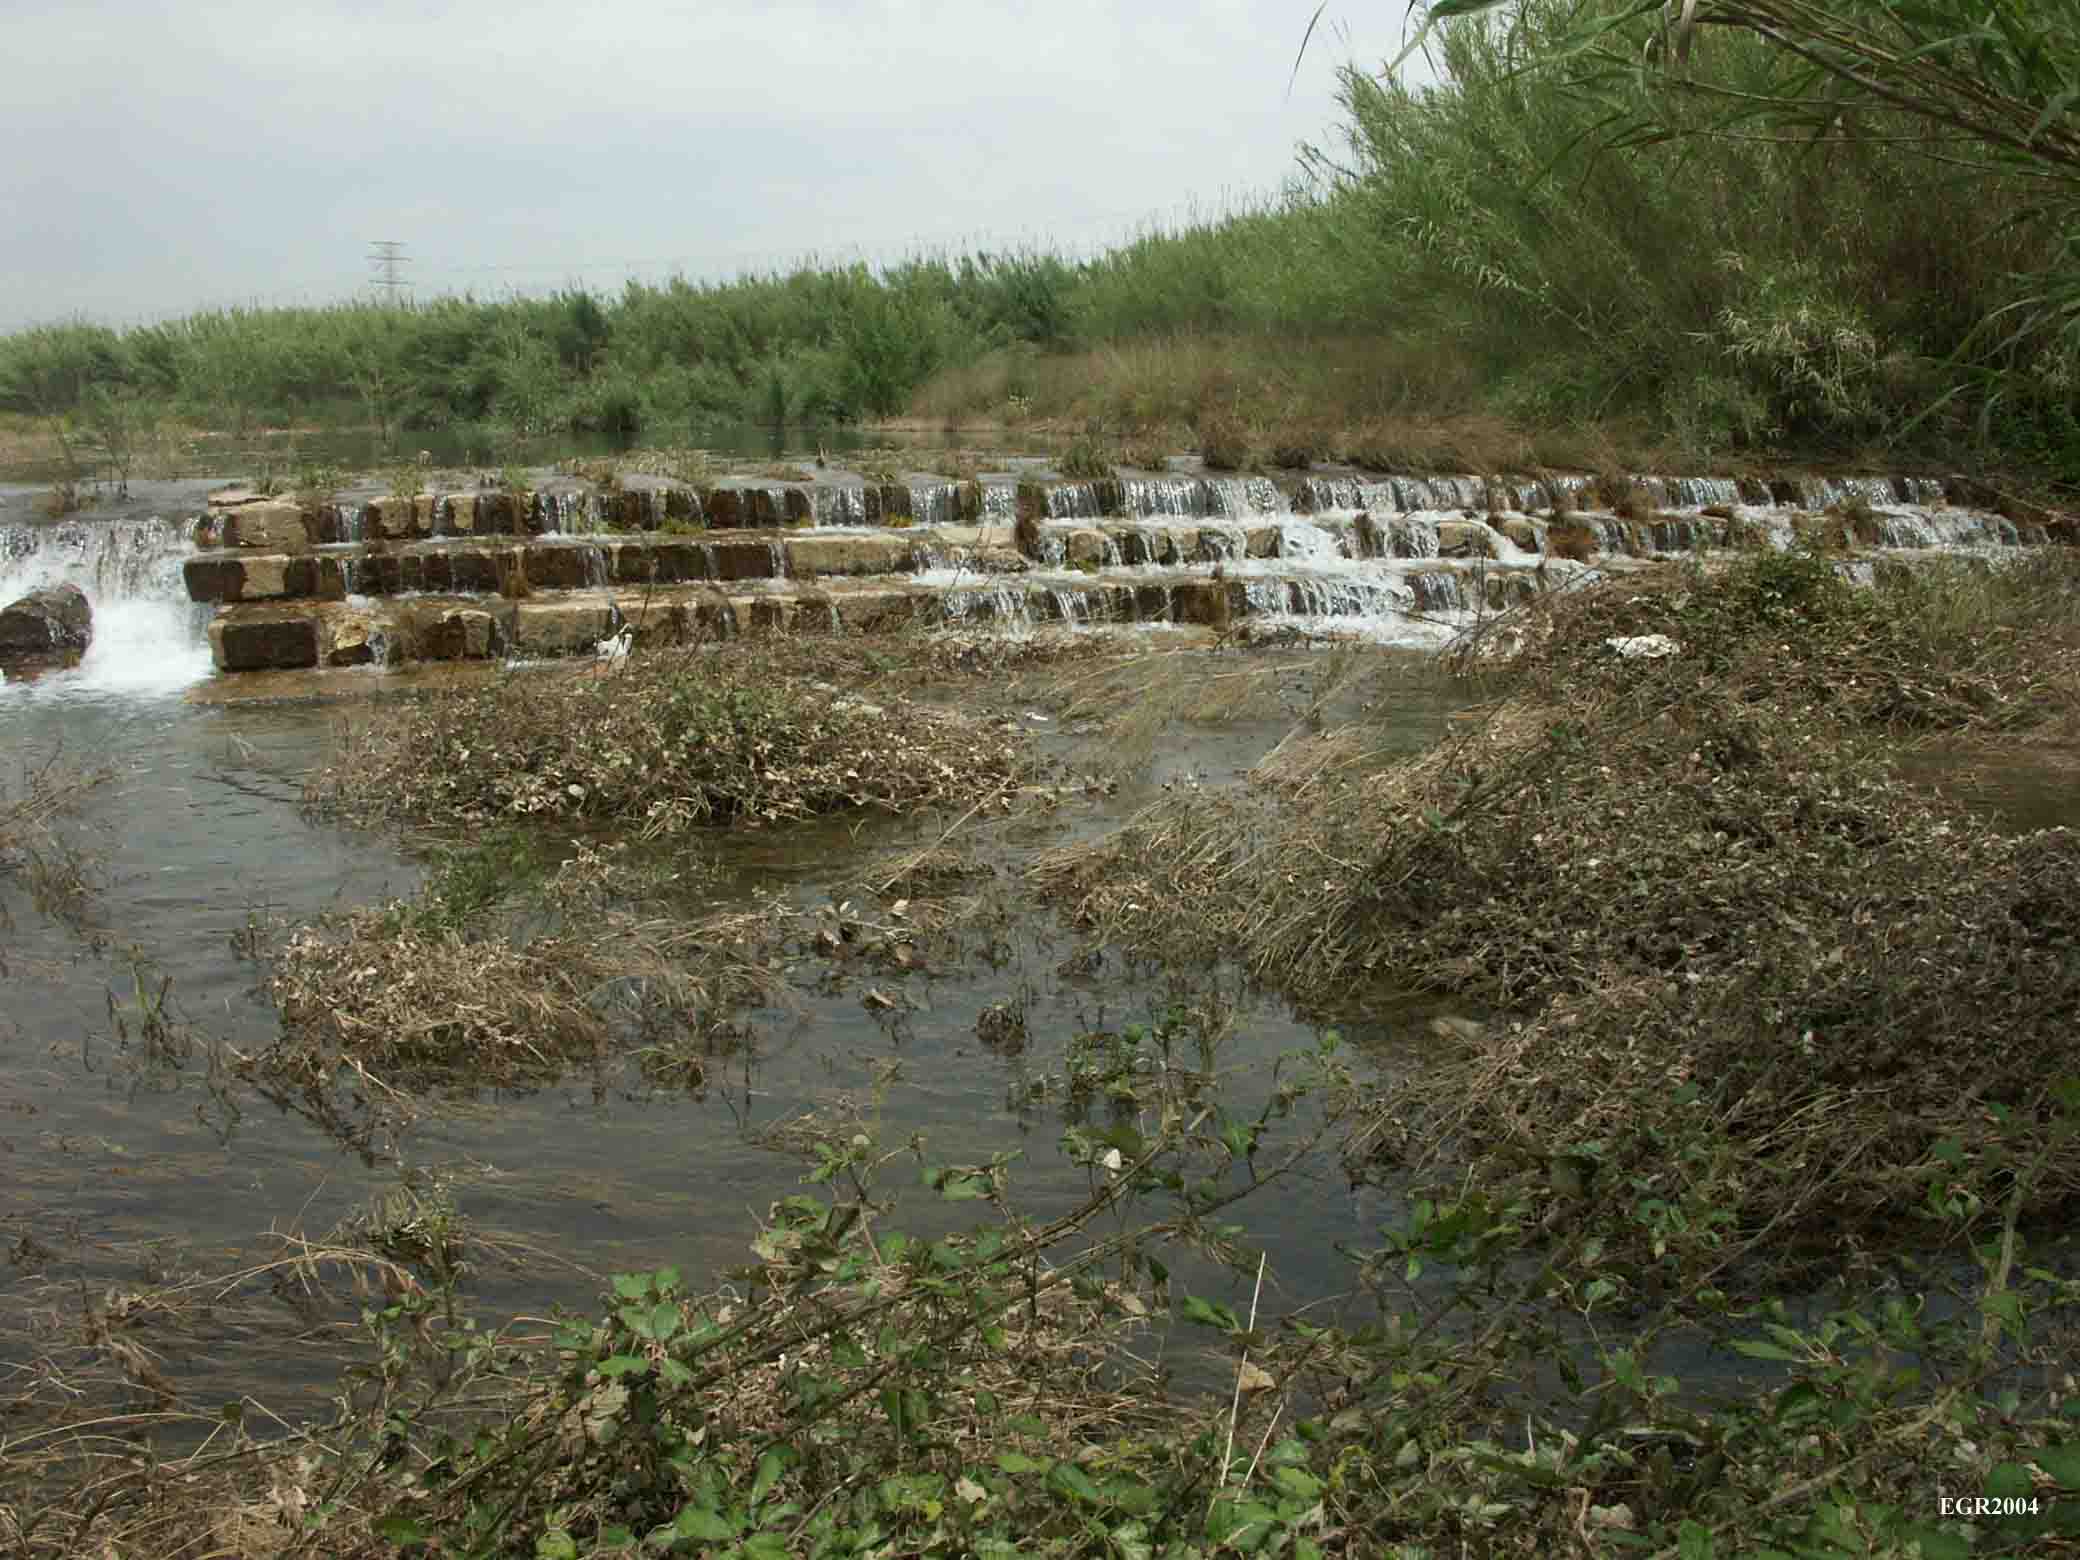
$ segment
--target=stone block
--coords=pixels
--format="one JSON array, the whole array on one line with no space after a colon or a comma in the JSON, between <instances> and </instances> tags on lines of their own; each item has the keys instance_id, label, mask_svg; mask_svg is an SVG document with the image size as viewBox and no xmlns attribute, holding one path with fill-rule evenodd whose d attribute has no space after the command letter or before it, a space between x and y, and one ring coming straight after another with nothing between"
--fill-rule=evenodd
<instances>
[{"instance_id":1,"label":"stone block","mask_svg":"<svg viewBox=\"0 0 2080 1560\"><path fill-rule=\"evenodd\" d=\"M318 621L309 610L240 606L223 607L207 628L215 665L222 671L310 668L319 663Z\"/></svg>"},{"instance_id":2,"label":"stone block","mask_svg":"<svg viewBox=\"0 0 2080 1560\"><path fill-rule=\"evenodd\" d=\"M1440 556L1449 558L1466 557L1492 557L1494 550L1494 539L1486 526L1476 521L1448 520L1439 522L1437 526Z\"/></svg>"},{"instance_id":3,"label":"stone block","mask_svg":"<svg viewBox=\"0 0 2080 1560\"><path fill-rule=\"evenodd\" d=\"M297 504L281 501L264 501L242 505L227 512L225 522L225 539L235 547L286 553L302 551L312 544L315 515L309 515Z\"/></svg>"},{"instance_id":4,"label":"stone block","mask_svg":"<svg viewBox=\"0 0 2080 1560\"><path fill-rule=\"evenodd\" d=\"M907 539L888 536L800 536L785 543L787 573L792 577L879 575L906 572L912 564L912 547Z\"/></svg>"},{"instance_id":5,"label":"stone block","mask_svg":"<svg viewBox=\"0 0 2080 1560\"><path fill-rule=\"evenodd\" d=\"M0 610L0 657L20 658L68 655L86 651L93 637L92 609L83 591L77 586L66 582L28 593Z\"/></svg>"},{"instance_id":6,"label":"stone block","mask_svg":"<svg viewBox=\"0 0 2080 1560\"><path fill-rule=\"evenodd\" d=\"M1091 527L1078 527L1063 534L1065 561L1071 567L1100 567L1107 561L1108 539L1102 531Z\"/></svg>"},{"instance_id":7,"label":"stone block","mask_svg":"<svg viewBox=\"0 0 2080 1560\"><path fill-rule=\"evenodd\" d=\"M706 544L705 551L715 579L724 582L783 577L784 561L778 541L724 540Z\"/></svg>"},{"instance_id":8,"label":"stone block","mask_svg":"<svg viewBox=\"0 0 2080 1560\"><path fill-rule=\"evenodd\" d=\"M593 653L599 642L611 632L611 609L603 602L561 601L553 602L522 602L514 611L512 627L512 651L520 656L544 658Z\"/></svg>"}]
</instances>

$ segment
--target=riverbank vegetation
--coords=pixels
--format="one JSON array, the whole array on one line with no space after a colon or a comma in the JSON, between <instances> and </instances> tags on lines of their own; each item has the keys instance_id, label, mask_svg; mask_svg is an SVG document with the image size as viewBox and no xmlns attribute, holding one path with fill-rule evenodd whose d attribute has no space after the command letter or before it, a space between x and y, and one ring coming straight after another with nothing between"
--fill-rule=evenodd
<instances>
[{"instance_id":1,"label":"riverbank vegetation","mask_svg":"<svg viewBox=\"0 0 2080 1560\"><path fill-rule=\"evenodd\" d=\"M638 846L654 795L625 785L608 815L513 809L492 765L454 797L403 765L526 727L538 771L614 729L615 680L691 678L727 705L731 652L638 651L625 672L445 693L387 711L397 754L317 783L322 806L395 793L371 821L449 826L415 895L257 944L284 1021L275 1053L226 1061L348 1138L446 1091L588 1073L605 1048L634 1052L662 1086L697 1088L798 964L871 965L880 994L1031 888L1054 898L1087 948L1141 959L1181 993L1204 960L1231 961L1347 1020L1420 990L1444 1004L1419 1054L1359 1058L1330 1035L1256 1080L1222 1073L1220 1019L1183 996L1147 1021L1046 1037L1010 1002L977 1020L984 1045L1020 1048L1024 1096L1060 1113L1061 1147L1090 1177L1079 1205L1026 1212L1010 1152L960 1164L885 1138L873 1099L839 1099L764 1136L803 1164L803 1186L758 1219L734 1274L620 1273L579 1313L505 1322L474 1298L499 1243L426 1184L205 1290L193 1273L50 1304L0 1394L0 1536L22 1555L1001 1555L1606 1555L1954 1556L2057 1552L2080 1539L2080 1257L2069 1231L2080 1188L2079 856L2072 832L1998 829L1889 772L1898 744L1967 734L2012 756L2071 740L2080 700L2080 582L2064 549L1847 585L1833 556L1808 548L1710 568L1671 565L1540 598L1438 664L1479 705L1441 747L1397 753L1355 651L1329 655L1297 708L1251 664L1213 657L1204 699L1158 698L1165 720L1290 712L1295 727L1243 788L1180 788L1116 831L1044 854L1028 878L985 888L962 824L1005 783L992 771L932 793L955 827L842 878L831 903L694 908L715 883L691 825ZM226 1410L171 1365L258 1321L285 1282L308 1346L348 1364L330 1416L286 1434L243 1398ZM1313 1195L1338 1158L1389 1210L1356 1250L1343 1307L1292 1307L1249 1246L1250 1198ZM1145 672L1034 657L1028 695L1065 715L1129 703ZM886 711L939 649L918 639L826 646ZM764 675L784 702L837 703L783 660ZM1207 1292L1223 1264L1245 1275L1247 1308ZM737 774L726 724L700 729L726 751L700 773ZM759 808L710 806L709 827L751 823ZM138 1460L123 1434L164 1436L163 1456Z\"/></svg>"},{"instance_id":2,"label":"riverbank vegetation","mask_svg":"<svg viewBox=\"0 0 2080 1560\"><path fill-rule=\"evenodd\" d=\"M1657 7L1537 0L1509 16L1447 20L1433 38L1436 85L1346 73L1342 121L1311 150L1285 193L1176 231L1148 233L1090 261L1038 250L625 288L624 292L211 312L122 332L82 322L46 325L0 340L0 406L61 436L69 463L114 475L136 461L156 418L231 429L355 422L395 439L420 430L461 429L488 455L528 435L579 429L674 443L722 423L806 425L861 420L1020 426L1205 447L1229 465L1338 457L1380 467L1597 465L1735 459L1746 449L1840 458L1890 444L1895 458L1965 461L2062 477L2080 472L2080 429L2072 415L2061 86L2080 54L2056 13L2034 14L2014 40L1969 31L1971 6L1934 7L1903 36L1928 43L1955 10L1961 50L1981 49L1998 123L1949 117L1926 61L1902 69L1901 91L1928 95L1936 117L1877 89L1827 99L1786 75L1798 62L1715 7L1709 36L1685 37L1680 85L1611 64L1653 50L1662 22ZM1568 65L1592 24L1597 70Z\"/></svg>"}]
</instances>

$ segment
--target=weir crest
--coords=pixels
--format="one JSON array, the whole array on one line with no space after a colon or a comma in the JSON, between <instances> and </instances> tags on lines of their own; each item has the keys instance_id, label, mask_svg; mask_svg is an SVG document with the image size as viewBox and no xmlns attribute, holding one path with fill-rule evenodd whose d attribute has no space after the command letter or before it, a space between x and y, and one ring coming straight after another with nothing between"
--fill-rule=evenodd
<instances>
[{"instance_id":1,"label":"weir crest","mask_svg":"<svg viewBox=\"0 0 2080 1560\"><path fill-rule=\"evenodd\" d=\"M1326 471L1275 477L1174 472L1076 480L1042 475L881 482L840 475L793 482L728 479L700 487L637 475L601 484L553 477L531 492L492 488L294 501L240 490L218 491L193 515L0 527L0 604L29 589L68 580L88 592L99 624L128 624L108 643L154 672L397 665L409 661L592 654L610 634L655 640L926 625L1020 633L1036 625L1199 625L1221 634L1267 627L1338 633L1390 643L1438 644L1484 615L1630 560L1743 547L1788 547L1807 529L1859 550L1919 552L2010 549L2049 541L2044 522L1999 514L1972 484L1919 477L1631 477L1616 508L1599 502L1608 485L1588 477L1374 476Z\"/></svg>"}]
</instances>

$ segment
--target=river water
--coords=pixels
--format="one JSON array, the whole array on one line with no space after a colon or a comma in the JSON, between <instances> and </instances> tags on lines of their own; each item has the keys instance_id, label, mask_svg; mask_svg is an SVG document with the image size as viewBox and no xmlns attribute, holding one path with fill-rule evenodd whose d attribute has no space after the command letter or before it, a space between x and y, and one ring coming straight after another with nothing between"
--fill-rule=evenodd
<instances>
[{"instance_id":1,"label":"river water","mask_svg":"<svg viewBox=\"0 0 2080 1560\"><path fill-rule=\"evenodd\" d=\"M150 513L123 522L146 538L125 551L91 535L11 561L0 598L59 577L81 582L97 605L95 645L78 667L0 686L0 752L9 789L47 762L110 772L55 829L85 859L92 890L71 918L39 911L23 873L0 877L0 1244L16 1257L0 1274L0 1316L27 1314L73 1285L128 1286L167 1272L222 1272L273 1254L272 1230L323 1234L401 1184L443 1183L469 1224L525 1255L478 1272L474 1292L494 1314L591 1303L604 1273L676 1264L696 1283L746 1261L759 1215L800 1186L802 1162L758 1144L763 1129L885 1079L878 1120L887 1145L924 1133L932 1162L979 1162L1004 1149L1025 1152L1012 1180L1020 1203L1042 1217L1075 1202L1090 1182L1059 1150L1060 1106L1020 1102L1077 1031L1147 1019L1163 997L1165 972L1069 960L1075 940L1015 886L1018 866L1033 853L1126 817L1163 781L1226 784L1286 731L1283 719L1179 733L1143 781L984 841L1014 913L979 960L898 980L906 1008L877 1014L861 1004L865 977L836 981L806 960L783 1006L746 1014L755 1042L713 1070L701 1092L656 1088L620 1063L537 1091L441 1102L402 1136L394 1157L366 1155L240 1081L226 1060L263 1050L278 1026L241 935L252 920L292 923L412 890L422 868L393 840L306 820L299 807L305 776L332 756L340 709L321 701L217 702L201 620L177 590L178 511L150 546ZM1308 1174L1236 1213L1270 1255L1267 1299L1317 1298L1349 1287L1338 1243L1373 1244L1385 1209L1374 1192L1352 1192L1326 1154ZM783 891L805 907L826 902L862 854L943 830L952 818L826 821L715 842L740 903ZM1219 1064L1238 1073L1237 1103L1259 1097L1271 1058L1317 1039L1317 1029L1218 972L1200 971L1181 989L1234 1004L1235 1025ZM294 1355L248 1349L186 1359L186 1368L268 1399L322 1379ZM1411 750L1435 740L1451 702L1412 678L1391 729ZM1005 1056L977 1043L977 1015L1003 999L1025 1001L1033 1040L1023 1055ZM886 1226L932 1230L972 1223L973 1208L940 1204L898 1165L903 1202ZM1362 1057L1420 1028L1408 1015L1351 1033ZM1226 1274L1183 1268L1194 1288L1246 1304L1247 1289ZM142 1017L163 988L176 1043L146 1044Z\"/></svg>"}]
</instances>

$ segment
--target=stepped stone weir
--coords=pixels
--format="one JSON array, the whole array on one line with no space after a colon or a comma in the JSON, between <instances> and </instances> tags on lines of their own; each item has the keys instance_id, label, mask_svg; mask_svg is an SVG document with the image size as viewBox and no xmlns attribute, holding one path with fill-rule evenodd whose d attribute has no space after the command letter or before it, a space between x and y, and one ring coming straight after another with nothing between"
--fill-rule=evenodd
<instances>
[{"instance_id":1,"label":"stepped stone weir","mask_svg":"<svg viewBox=\"0 0 2080 1560\"><path fill-rule=\"evenodd\" d=\"M527 493L494 488L297 502L232 489L213 495L180 567L188 598L214 609L207 636L220 671L591 654L601 640L625 631L638 640L861 631L904 624L979 626L1010 633L1041 623L1302 627L1422 644L1582 575L1591 566L1548 546L1552 526L1565 523L1574 555L1585 532L1604 566L1713 548L1790 545L1801 526L1834 526L1862 547L1887 550L2008 548L2047 542L2046 517L2007 518L1971 483L1920 478L1635 478L1625 515L1599 507L1593 478L1379 477L1339 471L1244 477L1177 471L1069 481L1032 469L975 480L871 481L841 473L793 483L731 478L700 486L637 475L602 485L558 477Z\"/></svg>"}]
</instances>

